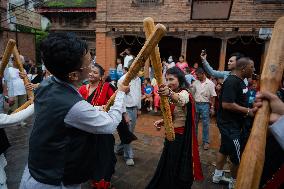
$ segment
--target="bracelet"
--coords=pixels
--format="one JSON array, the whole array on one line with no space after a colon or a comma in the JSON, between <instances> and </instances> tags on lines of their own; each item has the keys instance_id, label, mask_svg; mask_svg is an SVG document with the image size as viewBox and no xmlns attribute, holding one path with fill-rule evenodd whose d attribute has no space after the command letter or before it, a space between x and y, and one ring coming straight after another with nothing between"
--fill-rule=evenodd
<instances>
[{"instance_id":1,"label":"bracelet","mask_svg":"<svg viewBox=\"0 0 284 189\"><path fill-rule=\"evenodd\" d=\"M168 97L172 97L174 93L169 87L168 90L169 88L169 92Z\"/></svg>"},{"instance_id":2,"label":"bracelet","mask_svg":"<svg viewBox=\"0 0 284 189\"><path fill-rule=\"evenodd\" d=\"M248 107L247 112L245 116L246 117L248 117L250 112L250 109Z\"/></svg>"}]
</instances>

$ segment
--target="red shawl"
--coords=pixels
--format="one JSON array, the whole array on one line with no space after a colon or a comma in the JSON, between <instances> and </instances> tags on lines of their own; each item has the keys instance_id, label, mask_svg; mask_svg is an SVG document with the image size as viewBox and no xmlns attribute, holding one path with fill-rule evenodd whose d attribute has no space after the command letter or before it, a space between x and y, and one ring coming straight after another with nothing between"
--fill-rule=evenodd
<instances>
[{"instance_id":1,"label":"red shawl","mask_svg":"<svg viewBox=\"0 0 284 189\"><path fill-rule=\"evenodd\" d=\"M106 104L109 99L114 93L115 92L113 88L108 82L100 82L95 90L95 93L93 98L91 102L92 105L97 106L101 106ZM79 92L86 101L89 96L89 85L83 85L79 88Z\"/></svg>"}]
</instances>

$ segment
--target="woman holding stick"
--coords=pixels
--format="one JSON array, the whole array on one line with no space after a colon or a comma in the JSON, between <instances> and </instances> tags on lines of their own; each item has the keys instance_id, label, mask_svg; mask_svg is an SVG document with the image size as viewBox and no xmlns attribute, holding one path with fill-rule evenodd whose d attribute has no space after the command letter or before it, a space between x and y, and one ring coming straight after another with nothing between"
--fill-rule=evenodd
<instances>
[{"instance_id":1,"label":"woman holding stick","mask_svg":"<svg viewBox=\"0 0 284 189\"><path fill-rule=\"evenodd\" d=\"M111 177L114 172L116 162L116 158L114 152L114 146L115 140L112 134L94 134L93 138L94 142L94 148L96 156L95 155L94 164L95 170L93 174L92 187L101 189L102 188L110 188L110 183ZM114 93L116 89L109 83L103 81L103 78L105 70L98 64L96 63L91 66L91 70L89 74L89 84L81 86L79 89L80 94L91 104L95 106L102 106L106 104L109 99Z\"/></svg>"},{"instance_id":2,"label":"woman holding stick","mask_svg":"<svg viewBox=\"0 0 284 189\"><path fill-rule=\"evenodd\" d=\"M167 70L166 75L167 86L160 86L158 91L159 95L168 96L170 100L175 134L175 140L171 142L165 139L164 147L162 153L157 169L152 179L146 188L149 189L162 189L166 188L185 189L190 188L194 180L202 180L203 178L199 156L197 139L195 133L195 123L194 125L195 109L193 99L191 95L187 90L188 86L183 71L176 67L174 67ZM154 123L158 130L163 124L163 120L159 120Z\"/></svg>"}]
</instances>

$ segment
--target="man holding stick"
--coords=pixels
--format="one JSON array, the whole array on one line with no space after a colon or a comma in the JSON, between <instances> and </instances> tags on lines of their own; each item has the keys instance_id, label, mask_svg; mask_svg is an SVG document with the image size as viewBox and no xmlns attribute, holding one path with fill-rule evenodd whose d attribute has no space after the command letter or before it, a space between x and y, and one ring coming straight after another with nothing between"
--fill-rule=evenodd
<instances>
[{"instance_id":1,"label":"man holding stick","mask_svg":"<svg viewBox=\"0 0 284 189\"><path fill-rule=\"evenodd\" d=\"M29 143L29 152L28 165L25 169L20 186L21 189L48 189L80 189L80 184L91 178L92 172L95 169L92 162L94 158L92 134L110 134L114 132L121 119L124 108L124 102L125 92L129 92L129 87L121 85L118 86L118 90L114 104L108 112L101 111L84 100L77 90L79 83L85 79L88 75L91 62L91 56L86 43L70 33L55 33L49 35L42 43L40 48L43 62L53 76L43 81L35 92L35 119Z\"/></svg>"},{"instance_id":2,"label":"man holding stick","mask_svg":"<svg viewBox=\"0 0 284 189\"><path fill-rule=\"evenodd\" d=\"M248 58L244 57L239 59L236 63L236 67L234 73L229 75L225 81L222 90L220 100L220 116L218 120L218 124L221 135L221 144L219 152L217 158L217 163L215 173L214 171L213 182L219 182L219 179L214 177L223 177L223 172L222 170L226 160L223 156L229 156L232 163L231 170L231 175L232 177L229 183L229 188L233 188L235 182L238 166L240 162L241 154L241 147L242 143L241 138L241 132L243 125L245 117L253 117L255 112L256 112L256 108L251 109L247 107L246 94L248 90L244 82L244 78L250 78L254 70L254 65L253 61Z\"/></svg>"}]
</instances>

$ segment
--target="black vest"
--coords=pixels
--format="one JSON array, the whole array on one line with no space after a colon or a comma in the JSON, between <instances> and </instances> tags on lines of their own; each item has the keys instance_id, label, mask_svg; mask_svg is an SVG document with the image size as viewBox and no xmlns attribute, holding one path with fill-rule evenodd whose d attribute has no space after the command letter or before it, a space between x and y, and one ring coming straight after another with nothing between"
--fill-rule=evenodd
<instances>
[{"instance_id":1,"label":"black vest","mask_svg":"<svg viewBox=\"0 0 284 189\"><path fill-rule=\"evenodd\" d=\"M28 165L31 176L36 180L42 183L53 185L60 185L62 182L64 185L79 184L90 179L93 170L92 163L94 156L92 152L94 147L92 141L92 134L66 125L64 122L65 117L74 104L84 99L77 93L77 91L68 85L55 80L53 77L42 82L35 95L35 119L29 142L29 152Z\"/></svg>"},{"instance_id":2,"label":"black vest","mask_svg":"<svg viewBox=\"0 0 284 189\"><path fill-rule=\"evenodd\" d=\"M3 90L2 79L0 79L0 94L4 93L3 92Z\"/></svg>"}]
</instances>

